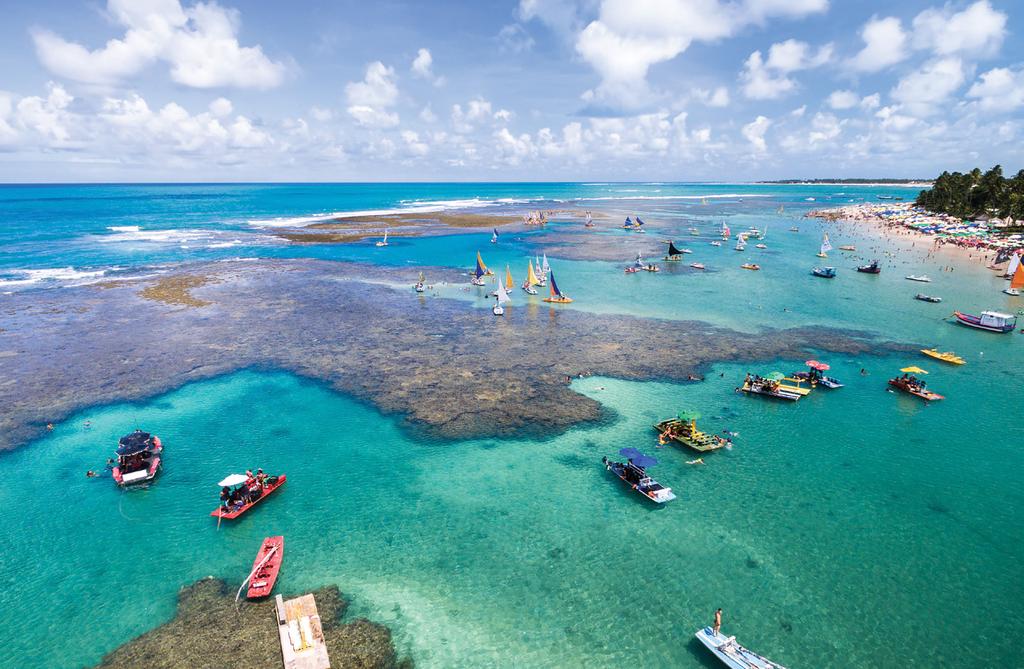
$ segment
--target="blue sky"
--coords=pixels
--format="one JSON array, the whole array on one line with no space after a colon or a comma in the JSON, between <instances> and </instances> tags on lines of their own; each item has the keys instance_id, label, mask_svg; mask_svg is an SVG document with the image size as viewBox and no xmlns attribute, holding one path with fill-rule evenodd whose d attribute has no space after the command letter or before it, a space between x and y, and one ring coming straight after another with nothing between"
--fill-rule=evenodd
<instances>
[{"instance_id":1,"label":"blue sky","mask_svg":"<svg viewBox=\"0 0 1024 669\"><path fill-rule=\"evenodd\" d=\"M726 180L837 176L932 176L941 171L1002 163L1008 172L1024 167L1024 50L1019 47L1024 7L1007 0L884 3L817 0L538 0L431 3L376 2L192 2L188 0L110 0L105 3L43 0L6 6L0 32L0 181L305 180Z\"/></svg>"}]
</instances>

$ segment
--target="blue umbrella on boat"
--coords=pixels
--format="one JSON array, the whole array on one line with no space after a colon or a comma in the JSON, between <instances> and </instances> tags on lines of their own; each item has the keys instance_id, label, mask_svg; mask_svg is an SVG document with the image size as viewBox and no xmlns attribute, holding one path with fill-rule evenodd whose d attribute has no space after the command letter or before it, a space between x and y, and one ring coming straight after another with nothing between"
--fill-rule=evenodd
<instances>
[{"instance_id":1,"label":"blue umbrella on boat","mask_svg":"<svg viewBox=\"0 0 1024 669\"><path fill-rule=\"evenodd\" d=\"M644 454L635 448L631 447L620 449L619 453L632 461L634 465L644 468L652 466L658 463L657 459L653 457Z\"/></svg>"}]
</instances>

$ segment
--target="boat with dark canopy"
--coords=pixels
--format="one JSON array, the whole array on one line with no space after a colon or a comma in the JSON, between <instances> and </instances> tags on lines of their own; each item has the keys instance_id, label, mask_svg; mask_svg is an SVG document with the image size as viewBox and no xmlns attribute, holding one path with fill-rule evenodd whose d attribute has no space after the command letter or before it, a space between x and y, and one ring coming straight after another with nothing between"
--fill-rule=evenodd
<instances>
[{"instance_id":1,"label":"boat with dark canopy","mask_svg":"<svg viewBox=\"0 0 1024 669\"><path fill-rule=\"evenodd\" d=\"M873 260L870 264L858 266L857 269L858 272L872 274L880 274L881 269L878 260Z\"/></svg>"},{"instance_id":2,"label":"boat with dark canopy","mask_svg":"<svg viewBox=\"0 0 1024 669\"><path fill-rule=\"evenodd\" d=\"M655 503L664 504L676 498L670 488L663 486L648 475L645 469L658 463L657 459L642 453L634 448L623 448L618 452L627 458L626 463L613 461L605 457L601 458L608 471L610 471L631 488Z\"/></svg>"},{"instance_id":3,"label":"boat with dark canopy","mask_svg":"<svg viewBox=\"0 0 1024 669\"><path fill-rule=\"evenodd\" d=\"M117 464L112 471L113 478L119 486L127 486L145 483L154 479L161 466L163 448L160 439L155 435L138 429L133 432L120 438L116 452Z\"/></svg>"}]
</instances>

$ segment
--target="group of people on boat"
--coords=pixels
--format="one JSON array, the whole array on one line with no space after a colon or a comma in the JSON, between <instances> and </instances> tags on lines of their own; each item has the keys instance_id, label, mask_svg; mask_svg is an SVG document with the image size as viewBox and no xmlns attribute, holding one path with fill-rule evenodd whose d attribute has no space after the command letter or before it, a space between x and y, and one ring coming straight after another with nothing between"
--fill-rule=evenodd
<instances>
[{"instance_id":1,"label":"group of people on boat","mask_svg":"<svg viewBox=\"0 0 1024 669\"><path fill-rule=\"evenodd\" d=\"M255 474L250 470L246 470L246 480L241 484L233 488L228 486L222 487L220 497L222 509L226 512L243 507L256 501L262 496L266 487L274 482L277 477L270 477L259 467Z\"/></svg>"},{"instance_id":2,"label":"group of people on boat","mask_svg":"<svg viewBox=\"0 0 1024 669\"><path fill-rule=\"evenodd\" d=\"M744 386L760 388L770 393L779 392L781 383L777 380L771 379L755 374L747 373L744 382Z\"/></svg>"}]
</instances>

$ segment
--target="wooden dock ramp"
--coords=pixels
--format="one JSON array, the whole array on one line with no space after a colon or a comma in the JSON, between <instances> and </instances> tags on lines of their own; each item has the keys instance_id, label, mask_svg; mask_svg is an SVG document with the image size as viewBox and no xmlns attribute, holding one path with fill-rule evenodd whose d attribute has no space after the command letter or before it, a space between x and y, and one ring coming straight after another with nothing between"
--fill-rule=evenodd
<instances>
[{"instance_id":1,"label":"wooden dock ramp","mask_svg":"<svg viewBox=\"0 0 1024 669\"><path fill-rule=\"evenodd\" d=\"M320 620L313 595L307 594L300 597L285 601L280 594L276 596L276 612L284 666L285 669L330 669L330 662Z\"/></svg>"}]
</instances>

